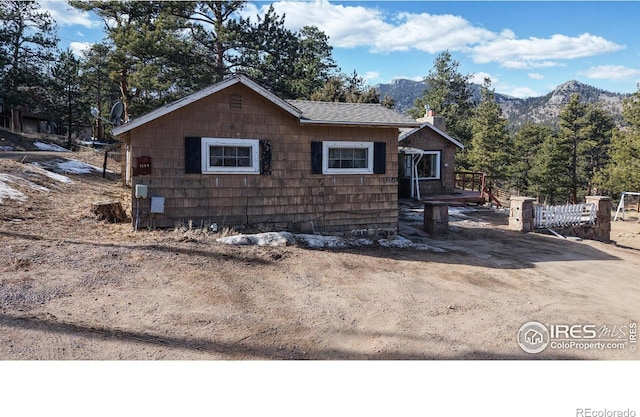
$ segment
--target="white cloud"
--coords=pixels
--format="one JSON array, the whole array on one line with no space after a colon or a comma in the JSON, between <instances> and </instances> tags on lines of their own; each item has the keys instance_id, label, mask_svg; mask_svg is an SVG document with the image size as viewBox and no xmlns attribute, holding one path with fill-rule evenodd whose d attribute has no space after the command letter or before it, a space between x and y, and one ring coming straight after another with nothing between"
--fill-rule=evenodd
<instances>
[{"instance_id":1,"label":"white cloud","mask_svg":"<svg viewBox=\"0 0 640 417\"><path fill-rule=\"evenodd\" d=\"M607 65L598 66L592 67L580 73L590 79L598 79L619 80L632 78L640 76L640 70L623 66Z\"/></svg>"},{"instance_id":2,"label":"white cloud","mask_svg":"<svg viewBox=\"0 0 640 417\"><path fill-rule=\"evenodd\" d=\"M92 19L89 13L84 11L79 10L72 7L65 1L43 0L40 3L40 7L45 11L49 12L58 25L63 26L81 25L87 28L99 28L102 24L102 20Z\"/></svg>"},{"instance_id":3,"label":"white cloud","mask_svg":"<svg viewBox=\"0 0 640 417\"><path fill-rule=\"evenodd\" d=\"M74 55L74 56L79 57L87 50L90 49L93 44L94 43L86 42L70 42L69 47Z\"/></svg>"},{"instance_id":4,"label":"white cloud","mask_svg":"<svg viewBox=\"0 0 640 417\"><path fill-rule=\"evenodd\" d=\"M537 92L528 87L522 87L512 86L510 87L505 87L500 89L500 93L503 94L519 98L536 97L541 96Z\"/></svg>"},{"instance_id":5,"label":"white cloud","mask_svg":"<svg viewBox=\"0 0 640 417\"><path fill-rule=\"evenodd\" d=\"M558 34L554 35L549 38L541 38L531 37L527 39L519 39L509 36L475 46L472 51L472 57L476 63L499 62L503 67L518 69L545 67L559 65L553 60L561 60L581 58L620 50L626 47L609 41L601 37L586 33L576 37L570 37Z\"/></svg>"},{"instance_id":6,"label":"white cloud","mask_svg":"<svg viewBox=\"0 0 640 417\"><path fill-rule=\"evenodd\" d=\"M445 50L456 51L470 55L475 62L480 64L497 63L503 67L513 69L545 68L563 66L563 61L613 52L624 49L625 45L616 44L602 37L586 33L576 36L556 34L546 38L531 37L526 39L519 39L513 30L505 29L500 32L493 32L472 23L460 16L445 14L412 13L402 12L391 15L369 3L357 3L334 4L326 0L304 1L283 0L272 3L277 15L286 15L285 24L289 29L298 30L306 25L315 25L329 37L329 43L336 48L347 48L364 47L375 53L387 53L397 51L422 51L433 54ZM268 11L269 5L262 3L249 3L241 12L242 16L254 19Z\"/></svg>"},{"instance_id":7,"label":"white cloud","mask_svg":"<svg viewBox=\"0 0 640 417\"><path fill-rule=\"evenodd\" d=\"M414 49L431 53L436 53L446 49L453 50L464 50L469 46L478 42L495 38L493 33L484 29L474 27L467 21L459 16L447 15L432 15L425 13L419 14L401 13L396 16L396 25L386 32L377 32L373 46L374 51L400 51Z\"/></svg>"},{"instance_id":8,"label":"white cloud","mask_svg":"<svg viewBox=\"0 0 640 417\"><path fill-rule=\"evenodd\" d=\"M536 73L528 73L528 77L531 79L536 80L540 80L544 79L544 76L542 74Z\"/></svg>"},{"instance_id":9,"label":"white cloud","mask_svg":"<svg viewBox=\"0 0 640 417\"><path fill-rule=\"evenodd\" d=\"M487 30L475 27L460 16L402 13L391 16L385 15L381 10L371 7L332 4L325 0L311 2L289 1L285 0L272 3L277 15L286 15L285 23L288 28L297 30L306 25L315 25L327 35L333 47L350 48L362 46L370 48L372 52L380 53L398 51L417 50L436 53L446 49L453 50L462 50L473 44L495 38L495 34ZM250 3L242 12L243 16L255 19L256 14L264 14L268 9L268 4L258 8Z\"/></svg>"},{"instance_id":10,"label":"white cloud","mask_svg":"<svg viewBox=\"0 0 640 417\"><path fill-rule=\"evenodd\" d=\"M375 71L368 71L362 76L366 82L370 83L370 82L378 80L380 77L380 73Z\"/></svg>"},{"instance_id":11,"label":"white cloud","mask_svg":"<svg viewBox=\"0 0 640 417\"><path fill-rule=\"evenodd\" d=\"M499 79L495 77L492 77L489 73L483 72L479 72L477 73L471 74L469 81L469 82L481 85L485 84L484 83L485 78L487 78L491 79L492 86L495 87L496 84L499 83Z\"/></svg>"}]
</instances>

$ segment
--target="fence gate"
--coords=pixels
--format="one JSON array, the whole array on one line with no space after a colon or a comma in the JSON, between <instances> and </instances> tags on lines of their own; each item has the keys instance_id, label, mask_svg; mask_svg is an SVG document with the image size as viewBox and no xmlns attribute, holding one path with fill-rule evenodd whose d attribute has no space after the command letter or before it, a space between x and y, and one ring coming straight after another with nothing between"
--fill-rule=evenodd
<instances>
[{"instance_id":1,"label":"fence gate","mask_svg":"<svg viewBox=\"0 0 640 417\"><path fill-rule=\"evenodd\" d=\"M540 228L562 227L586 224L594 224L596 212L594 203L584 203L580 204L576 204L553 206L534 206L534 228Z\"/></svg>"}]
</instances>

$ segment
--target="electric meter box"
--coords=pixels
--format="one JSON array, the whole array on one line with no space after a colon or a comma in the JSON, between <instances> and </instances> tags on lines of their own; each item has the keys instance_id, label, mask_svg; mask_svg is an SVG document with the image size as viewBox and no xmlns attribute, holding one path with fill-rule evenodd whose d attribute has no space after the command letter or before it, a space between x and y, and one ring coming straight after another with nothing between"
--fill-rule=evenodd
<instances>
[{"instance_id":1,"label":"electric meter box","mask_svg":"<svg viewBox=\"0 0 640 417\"><path fill-rule=\"evenodd\" d=\"M135 198L147 198L148 193L148 189L147 185L140 184L136 184L135 189Z\"/></svg>"}]
</instances>

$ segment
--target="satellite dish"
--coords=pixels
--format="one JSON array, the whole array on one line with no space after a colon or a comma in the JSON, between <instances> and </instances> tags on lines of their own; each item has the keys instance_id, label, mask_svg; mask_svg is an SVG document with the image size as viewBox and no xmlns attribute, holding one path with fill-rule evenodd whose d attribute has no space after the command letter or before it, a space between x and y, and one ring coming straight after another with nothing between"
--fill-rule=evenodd
<instances>
[{"instance_id":1,"label":"satellite dish","mask_svg":"<svg viewBox=\"0 0 640 417\"><path fill-rule=\"evenodd\" d=\"M122 120L122 116L124 112L124 106L122 102L118 101L113 106L111 110L110 115L109 121L116 126L120 124Z\"/></svg>"}]
</instances>

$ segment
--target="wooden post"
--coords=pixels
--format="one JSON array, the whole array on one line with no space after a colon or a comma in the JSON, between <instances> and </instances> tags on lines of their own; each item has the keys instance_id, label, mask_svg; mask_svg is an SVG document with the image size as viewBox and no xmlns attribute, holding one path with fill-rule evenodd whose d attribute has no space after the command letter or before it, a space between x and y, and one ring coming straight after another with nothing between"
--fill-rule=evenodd
<instances>
[{"instance_id":1,"label":"wooden post","mask_svg":"<svg viewBox=\"0 0 640 417\"><path fill-rule=\"evenodd\" d=\"M105 178L106 174L107 163L108 155L108 150L105 150L103 166L103 172L102 177Z\"/></svg>"}]
</instances>

